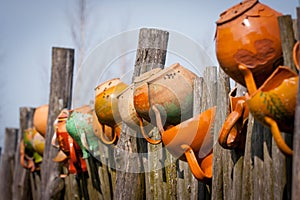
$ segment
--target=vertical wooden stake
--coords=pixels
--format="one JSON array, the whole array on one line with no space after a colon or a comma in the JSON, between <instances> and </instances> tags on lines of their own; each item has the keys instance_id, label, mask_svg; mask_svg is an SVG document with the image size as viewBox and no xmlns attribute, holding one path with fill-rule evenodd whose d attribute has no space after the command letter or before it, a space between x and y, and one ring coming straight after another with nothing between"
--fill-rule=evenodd
<instances>
[{"instance_id":1,"label":"vertical wooden stake","mask_svg":"<svg viewBox=\"0 0 300 200\"><path fill-rule=\"evenodd\" d=\"M61 192L64 187L64 182L59 176L61 170L61 166L57 163L53 162L52 160L56 155L58 150L51 146L51 140L54 133L54 129L53 125L54 121L63 108L71 109L72 89L73 70L74 62L74 49L56 48L55 46L52 50L52 68L50 88L49 106L48 121L45 147L43 160L41 168L41 199L59 198L62 195Z\"/></svg>"},{"instance_id":2,"label":"vertical wooden stake","mask_svg":"<svg viewBox=\"0 0 300 200\"><path fill-rule=\"evenodd\" d=\"M16 200L23 199L27 199L28 197L32 197L30 185L30 172L22 167L20 163L20 144L22 137L23 139L23 134L24 130L28 129L33 127L33 116L35 109L33 108L25 107L21 107L20 110L20 131L18 135L17 146L16 152L15 155L15 165L14 176L13 195L13 199Z\"/></svg>"},{"instance_id":3,"label":"vertical wooden stake","mask_svg":"<svg viewBox=\"0 0 300 200\"><path fill-rule=\"evenodd\" d=\"M145 175L143 172L143 167L142 158L138 154L145 151L145 147L147 147L147 143L141 139L131 136L137 134L125 125L123 125L122 132L115 151L115 157L117 174L116 177L116 189L114 193L114 199L145 199ZM163 68L165 63L166 54L168 39L168 32L155 29L146 29L144 28L140 30L138 47L136 57L135 67L133 77L133 79L145 72L157 67Z\"/></svg>"},{"instance_id":4,"label":"vertical wooden stake","mask_svg":"<svg viewBox=\"0 0 300 200\"><path fill-rule=\"evenodd\" d=\"M14 173L15 165L15 155L17 147L18 131L18 129L9 128L5 128L5 135L4 150L1 157L0 172L0 178L1 176L0 183L0 189L1 199L12 199L13 196L12 191Z\"/></svg>"},{"instance_id":5,"label":"vertical wooden stake","mask_svg":"<svg viewBox=\"0 0 300 200\"><path fill-rule=\"evenodd\" d=\"M300 167L299 169L300 163L300 90L298 90L298 94L296 110L295 117L294 131L293 146L293 153L294 151L293 158L293 167L292 192L292 199L295 200L299 198L300 194ZM300 32L300 7L297 7L297 29L298 35ZM300 87L300 81L298 87L299 89ZM300 42L300 38L296 38L299 40Z\"/></svg>"}]
</instances>

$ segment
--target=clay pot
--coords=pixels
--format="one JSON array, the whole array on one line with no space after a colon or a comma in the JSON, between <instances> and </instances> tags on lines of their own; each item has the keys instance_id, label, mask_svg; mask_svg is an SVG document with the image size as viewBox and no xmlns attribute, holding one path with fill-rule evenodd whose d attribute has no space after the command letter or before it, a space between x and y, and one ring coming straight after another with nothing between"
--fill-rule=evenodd
<instances>
[{"instance_id":1,"label":"clay pot","mask_svg":"<svg viewBox=\"0 0 300 200\"><path fill-rule=\"evenodd\" d=\"M55 162L63 162L69 159L68 165L68 169L69 173L74 174L81 172L87 171L87 167L85 162L82 157L82 152L80 147L75 141L68 133L66 127L66 123L68 118L70 114L70 111L64 108L58 116L54 123L55 133L53 136L52 141L52 145L59 148L60 150L57 155L53 160ZM55 144L57 140L58 144Z\"/></svg>"},{"instance_id":2,"label":"clay pot","mask_svg":"<svg viewBox=\"0 0 300 200\"><path fill-rule=\"evenodd\" d=\"M102 132L106 131L104 126L108 126L112 128L113 136L114 134L113 140L109 141L106 140L103 136L103 134L100 135L102 141L106 144L111 144L115 142L117 138L117 136L119 137L121 130L121 126L122 120L120 116L118 105L117 95L125 89L126 89L128 85L122 82L121 82L119 78L115 78L105 82L96 87L95 92L95 111L98 118L98 120L103 127L104 131Z\"/></svg>"},{"instance_id":3,"label":"clay pot","mask_svg":"<svg viewBox=\"0 0 300 200\"><path fill-rule=\"evenodd\" d=\"M229 113L230 113L226 119L220 131L219 136L219 144L224 148L229 149L233 149L238 147L242 149L244 149L245 141L246 137L247 125L248 121L249 111L248 107L246 103L246 97L244 96L236 96L237 88L236 86L229 94Z\"/></svg>"},{"instance_id":4,"label":"clay pot","mask_svg":"<svg viewBox=\"0 0 300 200\"><path fill-rule=\"evenodd\" d=\"M199 180L206 183L210 181L212 177L213 140L213 136L210 132L214 122L216 110L216 107L210 108L197 116L183 122L166 130L163 129L163 125L159 119L160 117L160 113L158 109L153 105L153 110L155 113L159 130L161 134L162 140L165 146L172 155L181 160L187 161L194 176Z\"/></svg>"},{"instance_id":5,"label":"clay pot","mask_svg":"<svg viewBox=\"0 0 300 200\"><path fill-rule=\"evenodd\" d=\"M26 154L30 157L33 157L33 159L35 163L39 163L42 162L43 150L44 152L45 139L33 128L28 128L30 129L26 129L23 134L23 138L25 149Z\"/></svg>"},{"instance_id":6,"label":"clay pot","mask_svg":"<svg viewBox=\"0 0 300 200\"><path fill-rule=\"evenodd\" d=\"M217 23L215 39L216 51L217 58L222 69L235 81L245 86L244 78L238 67L239 64L246 66L253 74L256 85L259 86L266 80L279 65L279 63L282 59L282 54L280 32L277 17L282 15L282 14L261 3L257 0L245 0L222 13Z\"/></svg>"},{"instance_id":7,"label":"clay pot","mask_svg":"<svg viewBox=\"0 0 300 200\"><path fill-rule=\"evenodd\" d=\"M300 43L299 41L294 45L293 50L293 55L294 65L295 63L297 70L298 68L298 72L300 70L299 61L300 53L299 49Z\"/></svg>"},{"instance_id":8,"label":"clay pot","mask_svg":"<svg viewBox=\"0 0 300 200\"><path fill-rule=\"evenodd\" d=\"M48 114L49 106L47 105L42 105L44 106L37 107L35 110L33 118L33 124L36 130L45 137L46 133L47 126Z\"/></svg>"},{"instance_id":9,"label":"clay pot","mask_svg":"<svg viewBox=\"0 0 300 200\"><path fill-rule=\"evenodd\" d=\"M240 71L244 74L249 94L247 98L247 104L251 113L254 117L257 120L264 125L270 127L275 140L280 150L284 153L288 155L292 155L292 150L287 146L282 137L280 131L292 133L294 128L294 117L295 113L296 101L298 90L298 75L288 67L282 66L278 67L274 72L265 82L259 89L257 89L254 80L251 70L244 66L240 65Z\"/></svg>"},{"instance_id":10,"label":"clay pot","mask_svg":"<svg viewBox=\"0 0 300 200\"><path fill-rule=\"evenodd\" d=\"M135 80L136 85L133 93L134 99L134 105L135 109L139 116L145 120L154 124L155 126L155 121L151 121L151 117L150 109L152 105L156 105L162 114L163 119L163 124L168 125L176 125L183 121L192 117L193 93L193 83L196 75L182 66L180 64L176 63L165 69L160 71L147 79L143 80L143 78Z\"/></svg>"},{"instance_id":11,"label":"clay pot","mask_svg":"<svg viewBox=\"0 0 300 200\"><path fill-rule=\"evenodd\" d=\"M66 122L66 127L67 131L80 147L83 153L83 158L85 159L89 157L89 152L90 150L93 155L97 153L98 153L99 149L98 148L98 140L95 135L94 133L93 122L93 111L91 107L87 105L77 108L70 112L70 116L68 118Z\"/></svg>"}]
</instances>

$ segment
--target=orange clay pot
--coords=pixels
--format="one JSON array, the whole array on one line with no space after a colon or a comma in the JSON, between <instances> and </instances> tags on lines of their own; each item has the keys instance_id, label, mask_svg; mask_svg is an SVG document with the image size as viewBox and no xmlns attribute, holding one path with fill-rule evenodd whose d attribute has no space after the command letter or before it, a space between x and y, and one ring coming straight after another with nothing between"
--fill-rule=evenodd
<instances>
[{"instance_id":1,"label":"orange clay pot","mask_svg":"<svg viewBox=\"0 0 300 200\"><path fill-rule=\"evenodd\" d=\"M44 106L37 107L35 110L33 118L33 124L36 130L44 137L45 137L46 133L47 126L48 114L49 106L47 105L42 105Z\"/></svg>"},{"instance_id":2,"label":"orange clay pot","mask_svg":"<svg viewBox=\"0 0 300 200\"><path fill-rule=\"evenodd\" d=\"M245 86L245 82L242 73L238 70L238 65L241 64L247 67L253 74L256 85L259 86L269 77L279 64L279 61L282 60L282 52L279 27L277 17L282 15L282 14L261 3L257 0L245 0L222 13L217 23L215 40L216 54L221 68L235 81Z\"/></svg>"},{"instance_id":3,"label":"orange clay pot","mask_svg":"<svg viewBox=\"0 0 300 200\"><path fill-rule=\"evenodd\" d=\"M229 114L222 127L219 134L219 143L222 147L227 149L231 149L239 147L242 149L244 148L246 132L247 130L247 125L248 121L249 111L248 107L246 103L246 97L244 96L236 96L237 88L236 86L229 94Z\"/></svg>"},{"instance_id":4,"label":"orange clay pot","mask_svg":"<svg viewBox=\"0 0 300 200\"><path fill-rule=\"evenodd\" d=\"M159 110L161 111L163 119L163 124L170 125L176 125L183 121L192 117L193 93L193 83L196 75L190 71L186 69L178 63L176 63L165 69L160 71L154 75L143 81L137 80L135 81L140 81L140 83L136 85L133 96L134 96L134 106L139 116L147 121L151 121L151 116L150 109L152 105L156 105Z\"/></svg>"},{"instance_id":5,"label":"orange clay pot","mask_svg":"<svg viewBox=\"0 0 300 200\"><path fill-rule=\"evenodd\" d=\"M103 132L105 132L105 125L106 125L112 128L112 131L114 135L113 140L109 141L104 138L103 134L99 135L101 136L102 143L103 142L106 144L111 144L115 142L117 138L119 138L121 130L121 126L122 120L119 113L117 95L118 94L124 90L128 85L122 82L121 82L119 78L115 78L107 81L103 83L96 87L95 92L95 111L98 118L98 120L103 127Z\"/></svg>"},{"instance_id":6,"label":"orange clay pot","mask_svg":"<svg viewBox=\"0 0 300 200\"><path fill-rule=\"evenodd\" d=\"M247 86L249 92L249 96L247 98L247 104L251 113L254 117L257 120L264 125L270 127L275 140L280 150L284 153L288 155L292 155L292 151L286 144L280 133L280 131L292 133L294 128L294 117L296 104L296 100L298 91L298 75L288 67L282 66L278 67L274 72L265 82L259 89L257 89L254 80L253 76L251 72L247 67L240 65L239 67L241 71L244 75Z\"/></svg>"},{"instance_id":7,"label":"orange clay pot","mask_svg":"<svg viewBox=\"0 0 300 200\"><path fill-rule=\"evenodd\" d=\"M213 136L210 132L214 122L216 110L216 107L213 107L205 111L197 116L183 122L164 131L160 118L160 113L158 109L153 105L153 109L155 113L159 131L160 131L164 145L172 155L184 161L187 161L192 172L197 179L201 181L206 183L210 182L212 177L213 141Z\"/></svg>"}]
</instances>

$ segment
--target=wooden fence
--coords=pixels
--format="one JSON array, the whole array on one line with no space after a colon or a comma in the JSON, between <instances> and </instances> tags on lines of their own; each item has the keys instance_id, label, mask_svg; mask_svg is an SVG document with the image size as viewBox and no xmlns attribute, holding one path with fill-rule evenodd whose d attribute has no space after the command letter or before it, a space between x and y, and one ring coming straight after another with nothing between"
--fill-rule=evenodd
<instances>
[{"instance_id":1,"label":"wooden fence","mask_svg":"<svg viewBox=\"0 0 300 200\"><path fill-rule=\"evenodd\" d=\"M59 164L51 162L57 151L49 144L53 134L53 121L62 108L71 108L72 94L72 85L74 53L73 49L53 48L52 53L52 67L48 122L45 151L41 171L32 173L22 168L19 159L19 144L24 130L32 126L32 116L35 108L20 108L20 132L16 129L6 129L5 147L1 160L0 173L2 177L0 184L0 191L5 195L5 199L141 199L295 199L299 198L300 184L299 166L300 158L300 122L300 97L298 97L294 138L286 133L285 137L291 147L294 142L294 157L287 157L282 154L277 147L268 128L264 127L249 116L245 150L225 150L217 142L219 131L228 113L228 94L231 89L229 77L219 68L212 66L206 67L202 77L197 78L194 83L194 103L193 110L196 115L212 106L217 105L217 113L214 128L214 142L213 176L212 183L207 185L196 180L192 174L186 162L175 159L162 145L153 146L138 137L139 133L133 132L125 126L118 143L113 149L99 142L99 149L101 153L97 159L92 157L88 159L88 176L71 175L63 180L59 175L64 168ZM137 76L153 68L164 67L168 41L168 32L155 29L141 29L133 77ZM284 64L293 68L291 50L295 42L292 20L290 16L284 16L279 18L283 46ZM152 152L151 157L137 156L138 153ZM240 94L246 89L239 85L238 93ZM151 168L156 170L142 171ZM136 169L141 173L133 173Z\"/></svg>"}]
</instances>

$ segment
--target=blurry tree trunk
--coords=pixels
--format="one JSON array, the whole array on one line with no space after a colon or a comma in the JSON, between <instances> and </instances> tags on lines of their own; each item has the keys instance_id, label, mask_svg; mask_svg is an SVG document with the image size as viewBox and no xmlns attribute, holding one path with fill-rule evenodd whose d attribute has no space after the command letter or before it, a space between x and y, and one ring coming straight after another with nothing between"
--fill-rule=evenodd
<instances>
[{"instance_id":1,"label":"blurry tree trunk","mask_svg":"<svg viewBox=\"0 0 300 200\"><path fill-rule=\"evenodd\" d=\"M0 174L0 178L1 176L0 183L0 189L1 199L8 199L8 200L12 199L13 194L12 193L15 164L15 155L17 147L18 131L18 129L9 128L5 128L5 134L4 149L2 157L1 155Z\"/></svg>"},{"instance_id":2,"label":"blurry tree trunk","mask_svg":"<svg viewBox=\"0 0 300 200\"><path fill-rule=\"evenodd\" d=\"M63 108L71 109L72 89L73 70L74 60L74 49L56 48L55 46L52 50L52 65L51 78L50 89L49 108L47 128L46 140L43 160L41 168L41 198L46 200L51 199L59 199L62 194L62 190L64 187L64 180L60 178L60 174L62 170L61 165L52 161L52 160L57 154L58 150L51 145L51 140L54 133L54 129L53 125L54 121Z\"/></svg>"},{"instance_id":3,"label":"blurry tree trunk","mask_svg":"<svg viewBox=\"0 0 300 200\"><path fill-rule=\"evenodd\" d=\"M116 188L114 194L114 199L145 199L145 176L143 163L141 153L147 153L147 143L142 139L138 137L134 137L133 135L140 134L129 128L126 124L123 123L122 132L115 151L115 158L117 174L116 181ZM144 28L140 30L139 39L134 72L132 80L137 76L154 68L164 68L168 38L168 32L155 29L146 29Z\"/></svg>"}]
</instances>

